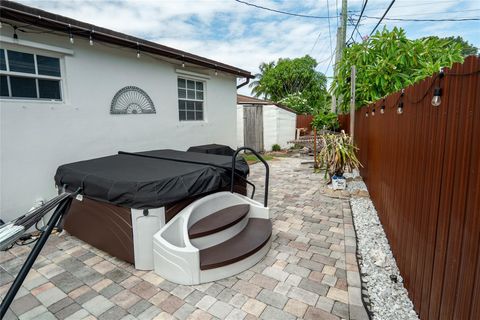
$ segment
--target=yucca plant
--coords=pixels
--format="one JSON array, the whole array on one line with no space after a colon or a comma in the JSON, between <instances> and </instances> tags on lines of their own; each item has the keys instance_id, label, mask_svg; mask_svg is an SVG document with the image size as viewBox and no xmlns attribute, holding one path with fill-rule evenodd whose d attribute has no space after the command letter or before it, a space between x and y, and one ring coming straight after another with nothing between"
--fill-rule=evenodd
<instances>
[{"instance_id":1,"label":"yucca plant","mask_svg":"<svg viewBox=\"0 0 480 320\"><path fill-rule=\"evenodd\" d=\"M325 179L329 178L329 182L334 175L339 177L343 176L344 171L350 172L354 169L358 169L361 165L361 164L356 155L356 151L357 149L354 144L351 137L342 130L340 134L324 134L319 137L322 147L319 152L318 157L318 163L320 168L325 170Z\"/></svg>"}]
</instances>

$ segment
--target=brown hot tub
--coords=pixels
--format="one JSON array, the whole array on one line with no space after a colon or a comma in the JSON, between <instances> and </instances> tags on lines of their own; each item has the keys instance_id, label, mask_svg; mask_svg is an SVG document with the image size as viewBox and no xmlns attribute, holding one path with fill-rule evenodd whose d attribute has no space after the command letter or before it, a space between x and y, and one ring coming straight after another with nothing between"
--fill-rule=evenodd
<instances>
[{"instance_id":1,"label":"brown hot tub","mask_svg":"<svg viewBox=\"0 0 480 320\"><path fill-rule=\"evenodd\" d=\"M157 150L137 153L120 153L116 155L68 164L59 167L55 176L56 185L72 190L82 187L82 196L73 201L64 223L64 228L72 235L120 259L134 264L141 269L150 269L149 259L145 260L141 252L149 252L151 238L147 235L157 230L184 208L197 199L212 193L230 189L231 156L169 150ZM248 164L242 159L238 159L236 166L236 173L235 192L246 195L246 184L244 179L248 174Z\"/></svg>"}]
</instances>

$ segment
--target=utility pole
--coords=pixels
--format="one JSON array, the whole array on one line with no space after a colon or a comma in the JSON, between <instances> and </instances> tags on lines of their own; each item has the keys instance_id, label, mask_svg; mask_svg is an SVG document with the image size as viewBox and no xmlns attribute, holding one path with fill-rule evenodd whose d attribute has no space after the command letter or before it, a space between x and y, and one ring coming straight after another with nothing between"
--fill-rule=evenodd
<instances>
[{"instance_id":1,"label":"utility pole","mask_svg":"<svg viewBox=\"0 0 480 320\"><path fill-rule=\"evenodd\" d=\"M347 0L342 0L342 9L340 19L340 24L337 30L337 38L335 58L334 72L334 76L336 76L338 71L338 64L342 57L344 47L345 49L346 42L347 20ZM332 97L332 112L337 112L337 106L341 100L341 97L338 97L338 102L336 97Z\"/></svg>"}]
</instances>

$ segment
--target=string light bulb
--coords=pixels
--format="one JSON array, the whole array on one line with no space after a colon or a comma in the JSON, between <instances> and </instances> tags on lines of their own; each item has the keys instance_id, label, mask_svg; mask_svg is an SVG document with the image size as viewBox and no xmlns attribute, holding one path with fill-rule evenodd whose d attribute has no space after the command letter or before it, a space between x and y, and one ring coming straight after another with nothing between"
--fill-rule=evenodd
<instances>
[{"instance_id":1,"label":"string light bulb","mask_svg":"<svg viewBox=\"0 0 480 320\"><path fill-rule=\"evenodd\" d=\"M69 29L69 40L71 44L74 44L74 40L73 35L71 30L71 26L70 24L68 25Z\"/></svg>"},{"instance_id":2,"label":"string light bulb","mask_svg":"<svg viewBox=\"0 0 480 320\"><path fill-rule=\"evenodd\" d=\"M217 75L218 77L218 73L216 69L214 73L216 77Z\"/></svg>"},{"instance_id":3,"label":"string light bulb","mask_svg":"<svg viewBox=\"0 0 480 320\"><path fill-rule=\"evenodd\" d=\"M373 108L371 114L373 116L375 116L375 108Z\"/></svg>"},{"instance_id":4,"label":"string light bulb","mask_svg":"<svg viewBox=\"0 0 480 320\"><path fill-rule=\"evenodd\" d=\"M403 114L403 108L404 104L403 102L404 90L403 88L400 96L400 101L397 107L397 114Z\"/></svg>"},{"instance_id":5,"label":"string light bulb","mask_svg":"<svg viewBox=\"0 0 480 320\"><path fill-rule=\"evenodd\" d=\"M368 111L366 111L365 116L367 119L368 117Z\"/></svg>"},{"instance_id":6,"label":"string light bulb","mask_svg":"<svg viewBox=\"0 0 480 320\"><path fill-rule=\"evenodd\" d=\"M438 75L439 81L438 86L435 87L433 97L431 101L431 104L436 107L437 107L441 104L441 100L442 90L440 87L440 83L445 74L443 68L440 68L439 74Z\"/></svg>"},{"instance_id":7,"label":"string light bulb","mask_svg":"<svg viewBox=\"0 0 480 320\"><path fill-rule=\"evenodd\" d=\"M384 114L385 112L385 105L382 105L380 111L381 114Z\"/></svg>"},{"instance_id":8,"label":"string light bulb","mask_svg":"<svg viewBox=\"0 0 480 320\"><path fill-rule=\"evenodd\" d=\"M433 99L432 97L431 103L433 106L438 107L441 103L441 98L442 92L441 88L437 87L434 90Z\"/></svg>"},{"instance_id":9,"label":"string light bulb","mask_svg":"<svg viewBox=\"0 0 480 320\"><path fill-rule=\"evenodd\" d=\"M403 114L403 101L400 101L397 107L397 114Z\"/></svg>"},{"instance_id":10,"label":"string light bulb","mask_svg":"<svg viewBox=\"0 0 480 320\"><path fill-rule=\"evenodd\" d=\"M16 32L17 28L16 26L12 27L14 28L13 38L16 39L18 39L18 36Z\"/></svg>"},{"instance_id":11,"label":"string light bulb","mask_svg":"<svg viewBox=\"0 0 480 320\"><path fill-rule=\"evenodd\" d=\"M92 35L94 31L93 30L90 32L89 41L89 45L92 46L94 45L93 39Z\"/></svg>"},{"instance_id":12,"label":"string light bulb","mask_svg":"<svg viewBox=\"0 0 480 320\"><path fill-rule=\"evenodd\" d=\"M140 47L138 41L137 44L137 51L136 56L138 60L141 56L140 51Z\"/></svg>"}]
</instances>

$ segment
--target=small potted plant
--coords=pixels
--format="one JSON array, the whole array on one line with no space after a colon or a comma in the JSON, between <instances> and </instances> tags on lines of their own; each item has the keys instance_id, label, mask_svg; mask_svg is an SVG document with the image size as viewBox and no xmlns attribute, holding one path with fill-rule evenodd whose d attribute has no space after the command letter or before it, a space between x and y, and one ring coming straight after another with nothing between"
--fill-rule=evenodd
<instances>
[{"instance_id":1,"label":"small potted plant","mask_svg":"<svg viewBox=\"0 0 480 320\"><path fill-rule=\"evenodd\" d=\"M342 189L346 189L346 180L343 175L345 171L350 172L354 169L358 169L361 164L356 156L355 152L357 149L354 144L351 137L342 130L340 134L324 134L319 137L322 147L319 152L318 156L319 168L325 169L325 179L330 178L329 182L331 181L334 190Z\"/></svg>"}]
</instances>

